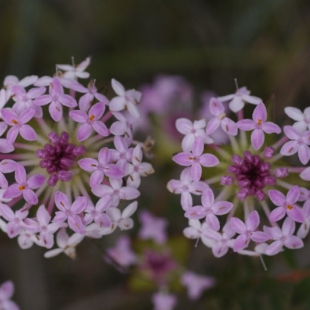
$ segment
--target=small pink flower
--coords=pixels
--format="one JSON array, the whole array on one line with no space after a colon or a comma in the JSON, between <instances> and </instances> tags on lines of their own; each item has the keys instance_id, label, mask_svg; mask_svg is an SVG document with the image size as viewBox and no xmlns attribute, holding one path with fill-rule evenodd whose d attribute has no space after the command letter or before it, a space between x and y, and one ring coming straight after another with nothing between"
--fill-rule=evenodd
<instances>
[{"instance_id":1,"label":"small pink flower","mask_svg":"<svg viewBox=\"0 0 310 310\"><path fill-rule=\"evenodd\" d=\"M266 122L267 118L267 111L265 106L261 101L254 110L253 115L253 120L245 119L247 120L240 120L237 124L240 129L246 131L254 130L251 136L251 141L253 146L255 150L258 150L264 143L265 138L264 133L270 134L275 133L280 134L281 130L279 126L271 122Z\"/></svg>"},{"instance_id":2,"label":"small pink flower","mask_svg":"<svg viewBox=\"0 0 310 310\"><path fill-rule=\"evenodd\" d=\"M295 227L295 222L291 218L287 217L283 223L282 228L276 227L268 227L264 226L264 231L271 236L274 241L266 247L264 243L262 243L258 246L263 248L263 253L270 256L278 254L282 250L284 246L290 249L297 249L303 247L303 241L298 237L294 235Z\"/></svg>"},{"instance_id":3,"label":"small pink flower","mask_svg":"<svg viewBox=\"0 0 310 310\"><path fill-rule=\"evenodd\" d=\"M84 227L81 216L82 212L86 209L88 201L86 197L82 196L79 197L71 204L68 198L63 192L57 191L55 195L55 201L57 208L61 211L57 211L55 216L52 222L59 223L68 221L69 227L74 231L80 234L84 234Z\"/></svg>"},{"instance_id":4,"label":"small pink flower","mask_svg":"<svg viewBox=\"0 0 310 310\"><path fill-rule=\"evenodd\" d=\"M284 126L284 131L287 137L293 141L286 142L282 147L280 152L282 155L289 156L296 154L298 151L298 156L302 164L306 165L308 162L310 158L310 151L309 147L310 141L310 131L308 131L301 133L291 126Z\"/></svg>"},{"instance_id":5,"label":"small pink flower","mask_svg":"<svg viewBox=\"0 0 310 310\"><path fill-rule=\"evenodd\" d=\"M263 101L259 98L254 96L250 96L250 91L248 91L246 87L241 87L233 94L220 97L217 98L222 102L229 101L229 107L233 112L237 112L243 109L245 102L247 102L256 105Z\"/></svg>"},{"instance_id":6,"label":"small pink flower","mask_svg":"<svg viewBox=\"0 0 310 310\"><path fill-rule=\"evenodd\" d=\"M90 57L87 57L85 60L78 65L76 65L73 63L72 65L62 64L58 64L56 65L58 69L65 71L65 72L63 75L64 78L69 79L75 79L80 78L84 79L89 77L91 75L87 72L85 72L85 69L89 66L91 59Z\"/></svg>"},{"instance_id":7,"label":"small pink flower","mask_svg":"<svg viewBox=\"0 0 310 310\"><path fill-rule=\"evenodd\" d=\"M181 283L185 286L186 286L189 298L193 300L197 300L202 295L203 291L207 290L214 286L215 284L215 279L211 277L206 276L202 276L189 271L186 271L182 274L181 279Z\"/></svg>"},{"instance_id":8,"label":"small pink flower","mask_svg":"<svg viewBox=\"0 0 310 310\"><path fill-rule=\"evenodd\" d=\"M98 161L94 159L90 158L84 158L78 161L79 166L86 171L92 172L90 179L90 186L95 187L102 183L105 175L112 178L122 178L124 175L123 171L119 167L114 164L110 164L110 152L108 148L104 147L99 151L98 156Z\"/></svg>"},{"instance_id":9,"label":"small pink flower","mask_svg":"<svg viewBox=\"0 0 310 310\"><path fill-rule=\"evenodd\" d=\"M231 202L225 201L221 201L215 202L214 197L213 191L209 188L208 188L203 191L201 199L202 206L195 206L187 210L184 216L191 219L201 219L205 217L207 223L213 230L218 231L220 228L220 223L216 215L223 215L228 213L232 209L233 205Z\"/></svg>"},{"instance_id":10,"label":"small pink flower","mask_svg":"<svg viewBox=\"0 0 310 310\"><path fill-rule=\"evenodd\" d=\"M69 116L75 121L81 124L77 131L77 135L78 141L83 141L89 138L93 130L94 130L100 135L104 137L109 135L108 129L104 123L100 120L103 115L105 110L105 106L103 102L98 102L90 108L88 113L82 110L74 110L70 111Z\"/></svg>"},{"instance_id":11,"label":"small pink flower","mask_svg":"<svg viewBox=\"0 0 310 310\"><path fill-rule=\"evenodd\" d=\"M34 100L34 104L40 106L50 104L49 107L49 111L50 115L54 121L58 122L61 118L63 113L63 110L62 105L67 106L65 107L73 108L77 106L77 103L75 99L69 95L64 94L63 88L62 86L59 78L55 77L50 84L49 91L49 95L43 95Z\"/></svg>"},{"instance_id":12,"label":"small pink flower","mask_svg":"<svg viewBox=\"0 0 310 310\"><path fill-rule=\"evenodd\" d=\"M199 181L201 177L202 173L202 167L214 167L219 163L218 158L211 154L202 154L204 150L204 143L203 138L197 137L193 145L192 152L182 152L175 155L172 159L177 163L182 166L191 166L191 176L194 181Z\"/></svg>"},{"instance_id":13,"label":"small pink flower","mask_svg":"<svg viewBox=\"0 0 310 310\"><path fill-rule=\"evenodd\" d=\"M32 119L35 114L35 110L33 109L28 109L24 111L19 115L9 108L7 108L2 110L2 117L3 119L11 128L8 130L6 138L7 138L7 142L11 144L14 143L19 133L25 140L31 141L35 141L37 139L37 135L34 129L30 126L25 123L27 123Z\"/></svg>"},{"instance_id":14,"label":"small pink flower","mask_svg":"<svg viewBox=\"0 0 310 310\"><path fill-rule=\"evenodd\" d=\"M122 111L126 108L127 108L129 112L133 117L138 118L140 117L140 113L137 107L137 103L141 100L141 93L135 90L128 90L126 91L122 84L114 79L112 79L112 87L115 92L118 96L113 98L110 102L109 106L111 111L116 112Z\"/></svg>"},{"instance_id":15,"label":"small pink flower","mask_svg":"<svg viewBox=\"0 0 310 310\"><path fill-rule=\"evenodd\" d=\"M225 132L230 135L234 136L238 134L238 129L234 121L233 121L227 117L226 116L225 109L221 101L215 98L211 98L210 100L209 107L211 114L215 116L214 118L210 119L210 120L207 125L206 130L206 135L210 135L216 131L219 127L220 125L224 132Z\"/></svg>"},{"instance_id":16,"label":"small pink flower","mask_svg":"<svg viewBox=\"0 0 310 310\"><path fill-rule=\"evenodd\" d=\"M107 248L106 253L107 253L106 260L110 263L111 259L115 262L120 266L126 268L136 263L137 262L137 258L131 248L131 242L129 237L125 235L124 235L118 238L115 246L113 247Z\"/></svg>"},{"instance_id":17,"label":"small pink flower","mask_svg":"<svg viewBox=\"0 0 310 310\"><path fill-rule=\"evenodd\" d=\"M272 202L278 207L273 210L270 214L269 219L271 222L275 222L281 220L286 214L294 221L302 223L304 220L304 218L300 208L295 204L299 200L300 191L299 186L293 186L288 192L286 196L282 193L276 190L269 190L269 196Z\"/></svg>"},{"instance_id":18,"label":"small pink flower","mask_svg":"<svg viewBox=\"0 0 310 310\"><path fill-rule=\"evenodd\" d=\"M15 179L17 183L10 185L6 190L3 196L5 198L15 198L23 195L23 198L31 205L36 205L38 202L38 198L33 190L38 188L42 186L46 179L44 175L38 174L30 176L27 180L26 170L22 165L17 165L15 172Z\"/></svg>"},{"instance_id":19,"label":"small pink flower","mask_svg":"<svg viewBox=\"0 0 310 310\"><path fill-rule=\"evenodd\" d=\"M176 122L176 128L181 134L185 135L183 139L182 140L181 146L183 151L191 151L196 138L200 137L204 139L205 135L205 132L206 122L204 119L197 121L192 122L189 120L185 118L178 118ZM209 140L205 142L207 143L211 143L213 142L211 138L209 138Z\"/></svg>"},{"instance_id":20,"label":"small pink flower","mask_svg":"<svg viewBox=\"0 0 310 310\"><path fill-rule=\"evenodd\" d=\"M168 190L173 193L177 194L181 194L181 205L184 211L188 210L188 209L193 206L193 200L191 194L197 195L201 195L202 193L208 186L206 183L199 181L193 181L192 177L191 176L191 168L185 168L181 173L180 180L170 180L167 185Z\"/></svg>"},{"instance_id":21,"label":"small pink flower","mask_svg":"<svg viewBox=\"0 0 310 310\"><path fill-rule=\"evenodd\" d=\"M151 239L155 241L156 243L161 244L165 243L167 239L166 228L168 224L167 220L165 218L161 218L153 216L150 212L149 212L145 210L140 212L139 217L142 226L141 227L139 233L139 237L142 239Z\"/></svg>"},{"instance_id":22,"label":"small pink flower","mask_svg":"<svg viewBox=\"0 0 310 310\"><path fill-rule=\"evenodd\" d=\"M256 231L260 223L260 219L259 215L257 211L252 211L248 216L244 224L239 218L233 217L230 220L230 224L232 228L235 232L239 234L235 241L233 248L235 252L242 250L248 246L250 240L260 243L265 242L270 239L269 235L265 233L260 231Z\"/></svg>"}]
</instances>

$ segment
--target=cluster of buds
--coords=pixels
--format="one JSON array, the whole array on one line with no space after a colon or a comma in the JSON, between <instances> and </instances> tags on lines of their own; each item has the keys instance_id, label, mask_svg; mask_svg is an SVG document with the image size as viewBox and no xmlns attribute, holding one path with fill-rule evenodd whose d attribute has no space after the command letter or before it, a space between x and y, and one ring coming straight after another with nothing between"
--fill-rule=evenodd
<instances>
[{"instance_id":1,"label":"cluster of buds","mask_svg":"<svg viewBox=\"0 0 310 310\"><path fill-rule=\"evenodd\" d=\"M98 91L94 80L90 80L87 88L78 82L78 78L88 79L90 75L85 71L90 62L90 57L78 65L57 65L56 76L28 76L21 80L14 76L7 76L4 81L4 86L0 92L0 138L0 227L11 238L18 237L18 242L21 248L28 248L35 244L50 249L54 246L54 235L58 232L57 238L58 248L46 252L45 256L50 257L62 252L74 258L76 245L85 237L98 238L111 233L116 229L129 229L134 225L131 216L137 208L141 178L154 172L150 163L143 162L144 143L134 140L133 135L133 124L140 116L137 105L141 98L141 93L135 90L125 90L121 83L112 78L112 87L117 95L110 100Z\"/></svg>"},{"instance_id":2,"label":"cluster of buds","mask_svg":"<svg viewBox=\"0 0 310 310\"><path fill-rule=\"evenodd\" d=\"M196 300L200 298L204 291L214 286L215 282L214 278L207 276L203 276L188 270L178 261L181 257L176 257L173 251L173 246L169 244L168 236L166 231L168 223L166 219L157 217L145 210L139 212L139 218L141 225L136 243L140 243L139 250L134 251L132 246L130 237L125 235L121 236L117 241L115 246L107 249L104 259L122 271L127 269L133 267L132 275L143 279L143 289L148 286L153 290L157 288L157 292L152 295L152 302L155 310L172 310L177 303L177 296L172 291L175 282L179 283L186 288L188 297L192 300Z\"/></svg>"},{"instance_id":3,"label":"cluster of buds","mask_svg":"<svg viewBox=\"0 0 310 310\"><path fill-rule=\"evenodd\" d=\"M184 135L181 145L183 151L173 156L173 161L184 168L179 179L169 180L168 189L173 193L181 195L181 205L189 222L189 227L184 229L184 235L191 239L201 239L206 246L212 249L213 254L217 257L225 255L230 249L240 254L255 256L267 255L271 256L281 252L284 248L295 249L303 247L303 238L309 233L310 215L310 191L305 187L310 179L310 168L306 166L310 158L310 109L308 108L303 112L296 108L290 107L285 108L285 113L296 122L292 126L287 125L282 128L268 119L266 106L259 97L251 96L246 88L242 87L233 94L227 96L209 99L209 108L212 118L193 121L182 117L176 121L176 129ZM251 119L245 118L244 106L249 103L254 106ZM215 133L220 130L226 135L228 143L224 144L217 141ZM233 116L227 113L226 101Z\"/></svg>"}]
</instances>

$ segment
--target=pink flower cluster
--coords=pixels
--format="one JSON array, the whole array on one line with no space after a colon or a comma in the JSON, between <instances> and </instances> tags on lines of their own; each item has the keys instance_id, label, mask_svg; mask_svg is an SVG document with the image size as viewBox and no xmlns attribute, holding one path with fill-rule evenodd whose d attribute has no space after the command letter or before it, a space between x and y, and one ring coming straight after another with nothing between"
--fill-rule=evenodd
<instances>
[{"instance_id":1,"label":"pink flower cluster","mask_svg":"<svg viewBox=\"0 0 310 310\"><path fill-rule=\"evenodd\" d=\"M167 186L172 193L181 195L181 205L189 222L189 227L184 229L184 235L191 239L201 239L206 246L212 249L213 254L217 257L225 255L230 249L237 253L254 256L267 255L275 255L285 248L296 249L303 247L303 238L309 233L310 217L310 202L309 189L305 187L310 179L310 167L306 167L310 159L310 109L308 108L303 112L296 108L290 107L285 108L285 113L296 122L292 126L287 125L282 128L268 119L266 106L260 98L252 96L246 88L242 87L233 94L227 96L209 99L209 109L214 118L208 120L204 119L193 122L185 118L177 119L176 124L177 130L184 135L181 145L182 151L172 157L173 161L183 168L179 179L170 180ZM228 143L221 145L209 136L220 127L226 135ZM249 103L255 105L251 118L244 118L244 106ZM300 161L301 165L294 166L287 156L297 155L295 162ZM228 114L223 104L226 100L233 115ZM284 135L278 138L283 131Z\"/></svg>"},{"instance_id":2,"label":"pink flower cluster","mask_svg":"<svg viewBox=\"0 0 310 310\"><path fill-rule=\"evenodd\" d=\"M177 297L174 293L170 292L173 279L177 279L187 290L188 297L193 300L197 300L202 295L204 291L214 286L215 282L214 278L207 276L203 276L184 269L177 261L173 255L172 250L169 245L168 238L166 230L168 223L166 219L153 216L149 211L140 211L139 217L141 226L137 236L141 240L148 240L153 242L144 244L142 253L135 253L131 246L131 240L128 236L124 235L119 238L115 246L107 249L105 257L105 260L121 270L135 265L135 271L139 273L139 277L143 277L144 281L157 285L158 291L152 295L153 310L172 310L175 306L177 302Z\"/></svg>"},{"instance_id":3,"label":"pink flower cluster","mask_svg":"<svg viewBox=\"0 0 310 310\"><path fill-rule=\"evenodd\" d=\"M56 233L58 247L47 252L45 256L50 257L63 252L71 257L75 255L75 246L85 237L98 238L111 233L116 229L129 229L134 225L131 216L137 208L141 178L154 172L150 164L143 161L143 153L146 149L145 144L133 139L133 124L140 114L137 105L141 98L141 93L135 90L125 90L121 83L112 78L112 87L117 95L110 100L98 91L94 80L90 80L87 87L78 82L78 78L89 78L89 73L85 71L90 63L90 57L78 65L57 65L57 73L53 76L30 76L20 80L14 76L7 76L4 81L4 85L0 92L1 121L0 129L0 227L11 238L18 237L18 242L21 248L29 248L35 243L50 250L54 245L54 237Z\"/></svg>"}]
</instances>

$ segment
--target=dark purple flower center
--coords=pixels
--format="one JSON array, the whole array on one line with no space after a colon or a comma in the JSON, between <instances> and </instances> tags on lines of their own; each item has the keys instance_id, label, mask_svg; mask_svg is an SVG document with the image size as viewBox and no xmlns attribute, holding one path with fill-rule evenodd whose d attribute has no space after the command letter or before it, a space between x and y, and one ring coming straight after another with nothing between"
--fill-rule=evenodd
<instances>
[{"instance_id":1,"label":"dark purple flower center","mask_svg":"<svg viewBox=\"0 0 310 310\"><path fill-rule=\"evenodd\" d=\"M249 151L245 151L243 158L235 154L232 158L233 165L228 168L228 172L234 175L234 178L240 190L237 195L238 198L243 201L245 200L247 196L254 196L258 199L261 200L265 199L265 195L263 191L264 187L268 185L274 185L276 181L275 177L271 175L270 169L270 165L268 162L264 162L259 155L254 155Z\"/></svg>"},{"instance_id":2,"label":"dark purple flower center","mask_svg":"<svg viewBox=\"0 0 310 310\"><path fill-rule=\"evenodd\" d=\"M36 150L36 156L42 159L40 162L40 167L46 169L50 176L47 183L51 186L55 186L58 180L67 182L71 180L72 176L72 172L69 171L74 165L76 161L77 157L83 155L86 151L85 146L76 146L69 143L69 134L66 132L62 132L60 136L54 132L48 134L49 143L45 144L43 149Z\"/></svg>"},{"instance_id":3,"label":"dark purple flower center","mask_svg":"<svg viewBox=\"0 0 310 310\"><path fill-rule=\"evenodd\" d=\"M162 278L169 272L173 270L176 266L175 262L169 253L160 253L149 250L145 252L145 259L144 266L143 266L151 275L154 279L159 281L163 280Z\"/></svg>"}]
</instances>

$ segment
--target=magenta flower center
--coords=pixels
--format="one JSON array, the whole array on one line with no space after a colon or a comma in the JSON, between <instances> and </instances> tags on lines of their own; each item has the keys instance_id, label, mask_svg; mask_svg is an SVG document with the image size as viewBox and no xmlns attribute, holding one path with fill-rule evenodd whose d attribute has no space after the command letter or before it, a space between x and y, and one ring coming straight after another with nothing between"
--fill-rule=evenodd
<instances>
[{"instance_id":1,"label":"magenta flower center","mask_svg":"<svg viewBox=\"0 0 310 310\"><path fill-rule=\"evenodd\" d=\"M167 253L159 253L151 251L146 251L145 256L145 262L144 267L149 271L152 276L153 277L159 281L169 272L173 270L176 266L176 264L172 257Z\"/></svg>"},{"instance_id":2,"label":"magenta flower center","mask_svg":"<svg viewBox=\"0 0 310 310\"><path fill-rule=\"evenodd\" d=\"M249 151L245 151L243 158L235 154L232 158L233 165L228 168L228 172L232 173L237 184L240 190L237 195L238 198L243 201L245 200L247 196L254 196L258 199L261 200L265 199L265 195L263 191L264 187L268 185L274 185L276 181L275 177L271 175L270 168L270 163L263 161L259 155L254 155Z\"/></svg>"},{"instance_id":3,"label":"magenta flower center","mask_svg":"<svg viewBox=\"0 0 310 310\"><path fill-rule=\"evenodd\" d=\"M51 186L55 186L58 180L67 182L71 180L72 176L71 168L75 165L77 157L83 155L86 151L85 146L76 146L73 144L69 143L69 134L63 131L59 137L56 132L52 132L48 134L48 138L50 143L46 143L43 149L36 150L36 156L41 159L40 163L40 167L45 169L50 175L47 183Z\"/></svg>"}]
</instances>

